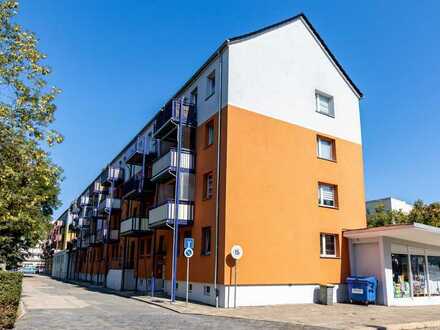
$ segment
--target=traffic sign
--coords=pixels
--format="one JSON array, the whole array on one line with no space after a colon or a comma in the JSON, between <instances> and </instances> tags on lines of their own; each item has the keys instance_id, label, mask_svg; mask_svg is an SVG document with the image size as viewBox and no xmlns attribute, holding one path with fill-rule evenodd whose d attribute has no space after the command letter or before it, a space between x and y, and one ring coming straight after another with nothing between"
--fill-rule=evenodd
<instances>
[{"instance_id":1,"label":"traffic sign","mask_svg":"<svg viewBox=\"0 0 440 330\"><path fill-rule=\"evenodd\" d=\"M194 249L194 239L192 238L184 238L184 248L187 249L187 248Z\"/></svg>"},{"instance_id":2,"label":"traffic sign","mask_svg":"<svg viewBox=\"0 0 440 330\"><path fill-rule=\"evenodd\" d=\"M234 245L231 249L231 254L232 258L236 260L240 259L243 255L243 248L239 245Z\"/></svg>"},{"instance_id":3,"label":"traffic sign","mask_svg":"<svg viewBox=\"0 0 440 330\"><path fill-rule=\"evenodd\" d=\"M194 252L193 253L193 249L189 248L187 248L184 250L184 254L186 258L190 258L192 257Z\"/></svg>"}]
</instances>

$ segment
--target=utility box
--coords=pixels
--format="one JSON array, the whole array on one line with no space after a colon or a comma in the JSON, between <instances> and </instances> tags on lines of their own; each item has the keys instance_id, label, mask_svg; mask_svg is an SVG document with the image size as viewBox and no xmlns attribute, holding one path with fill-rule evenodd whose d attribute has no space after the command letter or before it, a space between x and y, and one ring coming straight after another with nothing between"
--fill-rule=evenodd
<instances>
[{"instance_id":1,"label":"utility box","mask_svg":"<svg viewBox=\"0 0 440 330\"><path fill-rule=\"evenodd\" d=\"M334 285L322 284L320 286L320 303L326 305L332 305L333 303L334 289Z\"/></svg>"}]
</instances>

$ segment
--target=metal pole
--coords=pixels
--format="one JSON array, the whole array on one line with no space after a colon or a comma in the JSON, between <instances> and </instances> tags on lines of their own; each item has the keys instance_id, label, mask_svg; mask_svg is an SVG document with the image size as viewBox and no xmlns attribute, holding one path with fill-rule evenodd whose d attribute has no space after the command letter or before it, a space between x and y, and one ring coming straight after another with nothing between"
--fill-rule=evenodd
<instances>
[{"instance_id":1,"label":"metal pole","mask_svg":"<svg viewBox=\"0 0 440 330\"><path fill-rule=\"evenodd\" d=\"M238 260L235 261L234 274L234 280L235 284L234 291L234 308L236 308L237 291L237 272Z\"/></svg>"},{"instance_id":2,"label":"metal pole","mask_svg":"<svg viewBox=\"0 0 440 330\"><path fill-rule=\"evenodd\" d=\"M182 121L183 101L183 97L179 103L178 109L179 113L178 116L177 139L176 172L175 200L174 211L174 221L173 244L172 267L171 302L175 302L176 290L176 285L177 263L177 255L178 233L178 229L179 225L178 220L179 202L180 196L180 160L182 145Z\"/></svg>"},{"instance_id":3,"label":"metal pole","mask_svg":"<svg viewBox=\"0 0 440 330\"><path fill-rule=\"evenodd\" d=\"M190 260L189 259L191 258L186 258L187 260L186 278L186 304L188 304L189 288L189 264Z\"/></svg>"}]
</instances>

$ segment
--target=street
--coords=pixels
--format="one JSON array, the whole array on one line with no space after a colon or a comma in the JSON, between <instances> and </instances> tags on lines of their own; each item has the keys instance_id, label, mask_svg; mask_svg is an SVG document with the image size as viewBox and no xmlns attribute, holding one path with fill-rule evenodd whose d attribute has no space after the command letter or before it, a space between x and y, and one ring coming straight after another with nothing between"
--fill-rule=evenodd
<instances>
[{"instance_id":1,"label":"street","mask_svg":"<svg viewBox=\"0 0 440 330\"><path fill-rule=\"evenodd\" d=\"M16 322L16 329L84 329L88 328L97 329L225 329L304 329L304 326L296 326L283 323L234 318L194 315L184 315L156 306L134 300L81 287L54 280L48 277L40 276L27 276L24 280L22 299L24 303L26 312L24 316Z\"/></svg>"}]
</instances>

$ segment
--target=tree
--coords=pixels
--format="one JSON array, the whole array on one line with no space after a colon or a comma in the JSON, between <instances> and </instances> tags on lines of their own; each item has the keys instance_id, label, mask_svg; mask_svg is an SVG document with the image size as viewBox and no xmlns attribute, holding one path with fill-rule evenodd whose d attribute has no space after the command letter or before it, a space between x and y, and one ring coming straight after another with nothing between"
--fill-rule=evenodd
<instances>
[{"instance_id":1,"label":"tree","mask_svg":"<svg viewBox=\"0 0 440 330\"><path fill-rule=\"evenodd\" d=\"M59 205L58 195L62 172L50 159L49 150L55 145L62 142L62 136L50 128L53 122L56 109L54 101L59 89L47 87L47 78L51 70L44 64L45 56L37 48L37 38L33 33L25 30L14 21L18 8L18 1L4 0L0 2L0 259L6 260L8 265L12 266L20 260L23 252L45 236L49 225L53 209Z\"/></svg>"},{"instance_id":2,"label":"tree","mask_svg":"<svg viewBox=\"0 0 440 330\"><path fill-rule=\"evenodd\" d=\"M433 226L440 227L440 203L436 202L430 204L426 204L421 200L417 200L414 204L414 206L408 217L410 223L418 222L424 224Z\"/></svg>"},{"instance_id":3,"label":"tree","mask_svg":"<svg viewBox=\"0 0 440 330\"><path fill-rule=\"evenodd\" d=\"M395 224L401 224L408 223L408 216L400 210L392 210L390 211L385 209L383 205L379 205L375 210L375 212L367 215L367 223L368 227L375 227L388 225Z\"/></svg>"}]
</instances>

